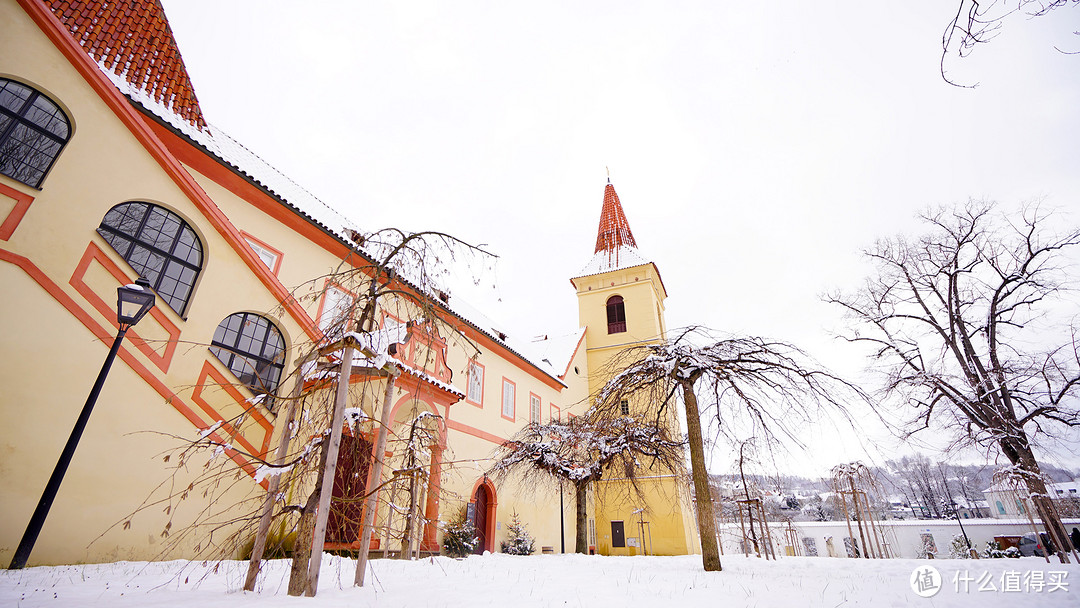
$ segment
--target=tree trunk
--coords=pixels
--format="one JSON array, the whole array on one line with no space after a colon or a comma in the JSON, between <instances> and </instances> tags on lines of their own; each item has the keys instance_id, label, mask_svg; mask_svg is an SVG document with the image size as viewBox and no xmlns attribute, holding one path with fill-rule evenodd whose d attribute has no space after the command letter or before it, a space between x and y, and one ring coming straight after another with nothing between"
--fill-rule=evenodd
<instances>
[{"instance_id":1,"label":"tree trunk","mask_svg":"<svg viewBox=\"0 0 1080 608\"><path fill-rule=\"evenodd\" d=\"M588 554L587 527L587 497L588 481L575 481L576 507L576 529L575 552L583 554Z\"/></svg>"},{"instance_id":2,"label":"tree trunk","mask_svg":"<svg viewBox=\"0 0 1080 608\"><path fill-rule=\"evenodd\" d=\"M717 544L715 520L705 461L700 415L692 380L678 379L678 383L682 386L686 415L687 430L691 459L691 466L696 504L697 518L702 554L703 564L705 571L722 571Z\"/></svg>"},{"instance_id":3,"label":"tree trunk","mask_svg":"<svg viewBox=\"0 0 1080 608\"><path fill-rule=\"evenodd\" d=\"M244 586L244 591L254 591L257 578L259 572L267 538L273 515L273 507L279 492L281 472L270 476L262 513L250 557L248 571ZM287 412L281 422L282 430L273 463L280 466L287 456L292 436L292 428L304 382L303 375L298 373L289 401Z\"/></svg>"},{"instance_id":4,"label":"tree trunk","mask_svg":"<svg viewBox=\"0 0 1080 608\"><path fill-rule=\"evenodd\" d=\"M292 596L300 596L304 594L308 586L308 577L311 552L311 542L315 525L315 515L319 497L321 493L321 478L319 478L303 509L298 523L294 546L291 571L288 589L288 594ZM325 460L326 450L321 448L321 461Z\"/></svg>"},{"instance_id":5,"label":"tree trunk","mask_svg":"<svg viewBox=\"0 0 1080 608\"><path fill-rule=\"evenodd\" d=\"M1039 517L1047 531L1061 563L1069 563L1067 555L1071 546L1069 538L1046 487L1038 463L1024 436L1007 438L999 441L1003 451L1013 465L1025 472L1023 477L1026 484L1026 489Z\"/></svg>"}]
</instances>

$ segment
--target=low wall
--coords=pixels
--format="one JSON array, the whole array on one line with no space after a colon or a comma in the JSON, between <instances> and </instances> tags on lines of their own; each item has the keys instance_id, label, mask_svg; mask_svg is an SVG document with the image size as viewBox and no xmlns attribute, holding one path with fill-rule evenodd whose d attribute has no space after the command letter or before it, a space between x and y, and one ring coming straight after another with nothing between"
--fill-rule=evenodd
<instances>
[{"instance_id":1,"label":"low wall","mask_svg":"<svg viewBox=\"0 0 1080 608\"><path fill-rule=\"evenodd\" d=\"M887 550L891 557L910 558L923 558L923 534L931 535L939 558L948 558L950 542L954 536L962 532L957 520L886 520L873 522L888 545ZM816 555L823 557L849 557L843 540L850 536L860 539L856 522L852 522L851 535L845 522L829 521L825 522L792 522L801 545L796 550L796 555ZM995 536L1018 536L1036 531L1027 519L997 519L985 518L962 520L963 529L973 546L981 552ZM718 531L723 553L743 553L741 527L737 524L723 524ZM771 521L769 527L774 550L778 556L789 554L787 547L789 543L788 524ZM1080 518L1062 519L1068 532L1080 527ZM1043 531L1042 526L1037 526L1039 532Z\"/></svg>"}]
</instances>

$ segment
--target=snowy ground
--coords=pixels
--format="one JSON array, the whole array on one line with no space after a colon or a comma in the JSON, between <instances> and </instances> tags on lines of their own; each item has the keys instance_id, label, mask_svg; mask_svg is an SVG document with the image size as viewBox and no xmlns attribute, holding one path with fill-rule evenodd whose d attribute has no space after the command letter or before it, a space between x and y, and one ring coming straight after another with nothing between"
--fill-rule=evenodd
<instances>
[{"instance_id":1,"label":"snowy ground","mask_svg":"<svg viewBox=\"0 0 1080 608\"><path fill-rule=\"evenodd\" d=\"M1080 565L1047 564L1042 558L983 560L862 560L819 558L782 558L779 562L725 555L722 572L705 574L699 556L665 557L605 557L570 555L518 557L496 554L463 559L435 558L412 562L373 560L367 588L352 588L353 560L325 557L318 598L294 598L286 595L288 562L272 561L257 593L239 593L247 562L225 562L219 565L181 562L121 562L112 564L42 567L0 572L0 606L98 607L119 608L130 606L217 608L299 606L321 607L524 606L642 607L663 606L693 607L896 606L977 606L981 608L1028 606L1080 606ZM933 566L941 573L941 590L929 599L918 596L910 581L913 570Z\"/></svg>"}]
</instances>

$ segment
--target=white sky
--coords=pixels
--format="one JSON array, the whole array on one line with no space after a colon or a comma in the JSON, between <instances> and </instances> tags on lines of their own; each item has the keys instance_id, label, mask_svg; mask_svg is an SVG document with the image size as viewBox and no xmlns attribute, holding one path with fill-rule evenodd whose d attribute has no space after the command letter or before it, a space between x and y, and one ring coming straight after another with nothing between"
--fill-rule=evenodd
<instances>
[{"instance_id":1,"label":"white sky","mask_svg":"<svg viewBox=\"0 0 1080 608\"><path fill-rule=\"evenodd\" d=\"M521 337L570 331L577 326L576 300L568 280L591 258L608 166L641 251L657 263L669 292L668 327L701 324L721 331L757 334L792 341L843 372L861 367L848 348L828 336L839 327L839 313L819 301L827 289L853 287L868 272L858 253L877 238L914 228L914 214L929 205L986 197L1011 205L1037 196L1064 210L1080 211L1080 58L1054 49L1080 52L1080 7L1067 7L1041 19L1011 18L997 39L947 66L954 80L980 85L969 90L947 85L938 72L941 36L954 5L937 1L878 3L861 1L740 3L698 2L331 2L163 0L207 119L365 228L441 229L500 254L495 287L456 291Z\"/></svg>"}]
</instances>

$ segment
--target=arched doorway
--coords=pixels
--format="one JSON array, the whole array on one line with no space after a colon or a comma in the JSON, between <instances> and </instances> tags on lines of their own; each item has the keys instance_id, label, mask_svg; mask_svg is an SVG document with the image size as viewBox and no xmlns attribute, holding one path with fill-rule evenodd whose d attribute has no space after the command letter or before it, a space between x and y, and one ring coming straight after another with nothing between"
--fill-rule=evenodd
<instances>
[{"instance_id":1,"label":"arched doorway","mask_svg":"<svg viewBox=\"0 0 1080 608\"><path fill-rule=\"evenodd\" d=\"M494 551L494 537L496 498L490 481L484 478L478 485L474 493L472 502L470 506L473 513L473 522L477 533L478 541L474 554L481 554L485 551Z\"/></svg>"}]
</instances>

